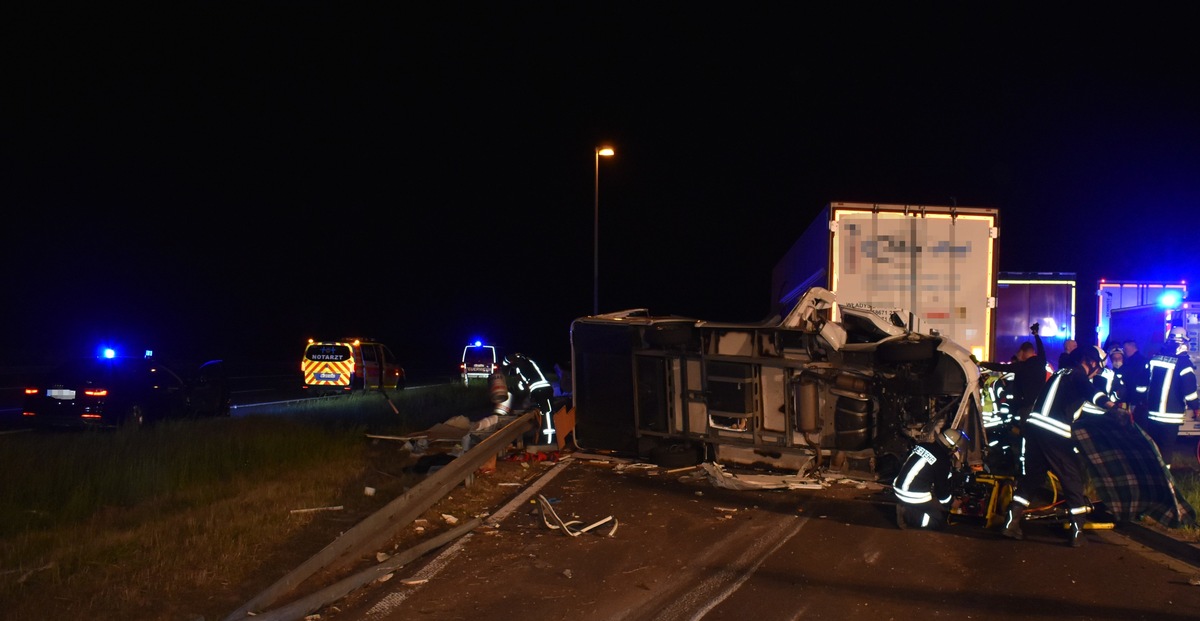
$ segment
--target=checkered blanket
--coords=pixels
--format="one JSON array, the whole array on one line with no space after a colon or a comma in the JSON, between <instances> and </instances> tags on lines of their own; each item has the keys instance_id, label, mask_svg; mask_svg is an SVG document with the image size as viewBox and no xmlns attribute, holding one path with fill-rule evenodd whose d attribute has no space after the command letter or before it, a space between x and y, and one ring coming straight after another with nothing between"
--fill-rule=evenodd
<instances>
[{"instance_id":1,"label":"checkered blanket","mask_svg":"<svg viewBox=\"0 0 1200 621\"><path fill-rule=\"evenodd\" d=\"M1170 471L1165 465L1153 440L1139 427L1133 424L1122 425L1110 416L1083 415L1074 425L1073 435L1087 461L1094 486L1106 509L1119 521L1134 521L1144 515L1165 526L1172 528L1196 525L1196 512L1177 491Z\"/></svg>"}]
</instances>

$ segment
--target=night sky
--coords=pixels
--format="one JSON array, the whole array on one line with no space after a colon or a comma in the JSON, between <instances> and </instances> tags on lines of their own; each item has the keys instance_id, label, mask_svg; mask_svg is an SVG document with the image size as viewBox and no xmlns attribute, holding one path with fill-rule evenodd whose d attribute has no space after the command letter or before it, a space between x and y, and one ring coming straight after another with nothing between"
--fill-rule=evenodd
<instances>
[{"instance_id":1,"label":"night sky","mask_svg":"<svg viewBox=\"0 0 1200 621\"><path fill-rule=\"evenodd\" d=\"M295 2L205 2L119 13L93 8L9 9L3 22L6 94L0 100L0 194L5 223L2 365L50 354L83 353L103 339L199 358L298 359L306 339L365 335L385 341L414 373L452 371L464 343L477 336L550 365L568 359L570 322L591 312L595 147L611 144L617 155L600 161L600 311L634 308L720 321L760 321L770 310L770 270L824 205L832 201L994 207L1000 209L1000 270L1077 273L1081 330L1094 323L1092 296L1097 278L1191 280L1200 269L1196 240L1200 195L1200 116L1193 15L1163 11L1060 14L1008 5L833 12L782 2L728 4L538 3L436 9Z\"/></svg>"}]
</instances>

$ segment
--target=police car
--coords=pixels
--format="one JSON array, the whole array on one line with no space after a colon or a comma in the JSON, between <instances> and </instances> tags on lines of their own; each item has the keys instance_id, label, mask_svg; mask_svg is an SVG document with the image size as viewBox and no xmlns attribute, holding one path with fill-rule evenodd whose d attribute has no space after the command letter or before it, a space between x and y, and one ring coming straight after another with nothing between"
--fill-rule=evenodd
<instances>
[{"instance_id":1,"label":"police car","mask_svg":"<svg viewBox=\"0 0 1200 621\"><path fill-rule=\"evenodd\" d=\"M41 376L33 384L25 386L21 420L35 427L88 428L136 427L171 418L228 416L230 412L230 391L223 362L218 360L209 361L195 369L180 371L156 359L151 351L128 357L109 347L96 356L67 361Z\"/></svg>"}]
</instances>

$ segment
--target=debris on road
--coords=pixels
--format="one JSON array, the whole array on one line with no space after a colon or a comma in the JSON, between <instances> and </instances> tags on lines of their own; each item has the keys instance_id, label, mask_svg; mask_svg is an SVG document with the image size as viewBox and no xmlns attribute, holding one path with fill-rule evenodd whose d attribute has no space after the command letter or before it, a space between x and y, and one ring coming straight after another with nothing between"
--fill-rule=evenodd
<instances>
[{"instance_id":1,"label":"debris on road","mask_svg":"<svg viewBox=\"0 0 1200 621\"><path fill-rule=\"evenodd\" d=\"M538 494L538 504L543 520L547 527L553 530L561 530L566 534L573 537L590 531L595 528L611 521L613 525L606 536L612 538L618 527L618 522L613 516L609 516L583 528L576 528L576 525L581 524L580 520L563 521L554 510L549 500Z\"/></svg>"},{"instance_id":2,"label":"debris on road","mask_svg":"<svg viewBox=\"0 0 1200 621\"><path fill-rule=\"evenodd\" d=\"M828 485L818 478L795 475L739 474L729 473L719 464L712 462L706 462L700 465L708 473L708 479L714 486L723 488L740 490L763 489L823 489Z\"/></svg>"}]
</instances>

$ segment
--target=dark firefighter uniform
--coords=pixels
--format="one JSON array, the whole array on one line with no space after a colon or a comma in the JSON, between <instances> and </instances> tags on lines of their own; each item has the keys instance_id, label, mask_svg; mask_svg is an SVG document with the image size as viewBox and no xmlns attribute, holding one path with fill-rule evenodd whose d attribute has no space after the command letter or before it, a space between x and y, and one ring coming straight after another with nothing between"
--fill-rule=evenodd
<instances>
[{"instance_id":1,"label":"dark firefighter uniform","mask_svg":"<svg viewBox=\"0 0 1200 621\"><path fill-rule=\"evenodd\" d=\"M913 447L893 482L893 491L897 499L897 525L902 529L909 527L938 529L945 525L945 514L953 499L956 458L966 445L966 435L957 430L949 429L938 433L937 441L919 443Z\"/></svg>"},{"instance_id":2,"label":"dark firefighter uniform","mask_svg":"<svg viewBox=\"0 0 1200 621\"><path fill-rule=\"evenodd\" d=\"M1009 506L1003 536L1015 539L1023 539L1020 524L1024 513L1047 480L1047 473L1052 472L1057 476L1062 488L1071 522L1070 544L1076 548L1084 543L1082 527L1084 516L1092 508L1084 493L1084 473L1072 434L1072 424L1080 415L1105 415L1107 410L1095 404L1107 400L1104 391L1093 384L1091 378L1100 371L1099 356L1093 348L1080 348L1077 365L1055 373L1046 385L1022 428L1022 447L1016 488Z\"/></svg>"},{"instance_id":3,"label":"dark firefighter uniform","mask_svg":"<svg viewBox=\"0 0 1200 621\"><path fill-rule=\"evenodd\" d=\"M1188 353L1188 338L1183 328L1177 327L1172 329L1162 350L1149 361L1150 377L1146 403L1147 419L1144 423L1146 432L1155 442L1165 464L1169 465L1179 429L1188 411L1196 412L1200 406L1195 369Z\"/></svg>"},{"instance_id":4,"label":"dark firefighter uniform","mask_svg":"<svg viewBox=\"0 0 1200 621\"><path fill-rule=\"evenodd\" d=\"M524 355L518 353L505 359L505 369L516 381L516 391L530 407L536 407L542 414L537 435L539 444L547 445L557 444L556 431L553 420L552 399L554 395L553 385L547 380L536 363Z\"/></svg>"}]
</instances>

